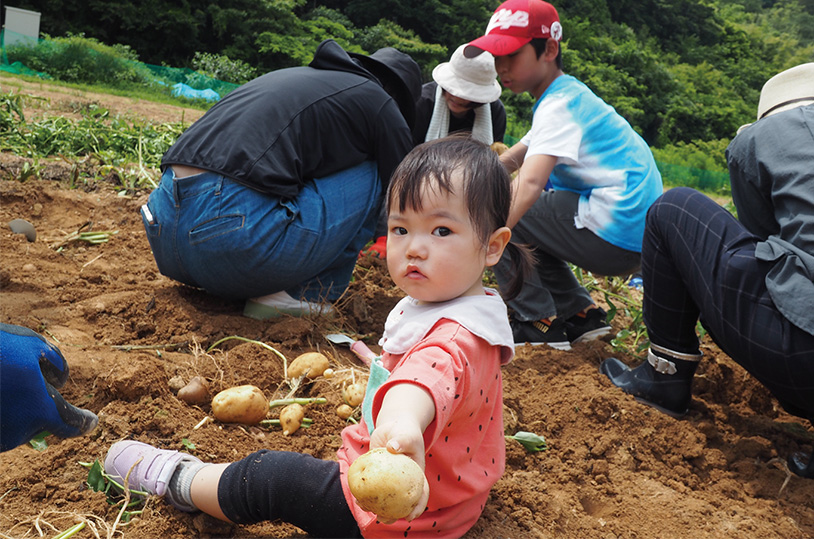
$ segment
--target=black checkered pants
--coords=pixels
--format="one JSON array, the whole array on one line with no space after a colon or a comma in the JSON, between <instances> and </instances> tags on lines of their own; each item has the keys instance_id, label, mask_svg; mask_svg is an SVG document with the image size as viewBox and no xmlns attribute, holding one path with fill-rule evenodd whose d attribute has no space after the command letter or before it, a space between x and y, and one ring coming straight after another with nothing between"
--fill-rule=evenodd
<instances>
[{"instance_id":1,"label":"black checkered pants","mask_svg":"<svg viewBox=\"0 0 814 539\"><path fill-rule=\"evenodd\" d=\"M698 340L695 330L699 316L703 326L720 348L769 389L789 413L814 420L814 336L793 325L776 308L766 287L765 278L773 264L755 259L755 246L761 239L752 234L728 212L703 194L688 188L669 189L648 211L642 253L642 273L644 285L644 319L652 342L679 352L698 353Z\"/></svg>"}]
</instances>

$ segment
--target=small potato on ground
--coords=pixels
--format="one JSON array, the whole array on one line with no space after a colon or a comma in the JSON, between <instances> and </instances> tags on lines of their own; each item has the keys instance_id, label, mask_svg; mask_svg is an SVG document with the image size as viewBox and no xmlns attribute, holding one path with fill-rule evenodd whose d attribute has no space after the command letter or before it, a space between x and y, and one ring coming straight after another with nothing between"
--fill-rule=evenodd
<instances>
[{"instance_id":1,"label":"small potato on ground","mask_svg":"<svg viewBox=\"0 0 814 539\"><path fill-rule=\"evenodd\" d=\"M195 376L188 383L178 390L178 398L189 404L203 404L209 400L209 392L208 383L205 378L199 376Z\"/></svg>"},{"instance_id":2,"label":"small potato on ground","mask_svg":"<svg viewBox=\"0 0 814 539\"><path fill-rule=\"evenodd\" d=\"M288 378L298 378L304 375L309 379L314 379L322 375L329 367L329 359L324 355L317 352L307 352L295 358L287 369Z\"/></svg>"},{"instance_id":3,"label":"small potato on ground","mask_svg":"<svg viewBox=\"0 0 814 539\"><path fill-rule=\"evenodd\" d=\"M357 382L346 385L342 389L342 396L346 403L351 406L354 407L361 405L364 400L366 390L366 386L361 383Z\"/></svg>"},{"instance_id":4,"label":"small potato on ground","mask_svg":"<svg viewBox=\"0 0 814 539\"><path fill-rule=\"evenodd\" d=\"M298 430L302 424L305 414L304 409L300 404L292 403L283 408L280 413L280 424L283 430L283 434L287 436L292 434Z\"/></svg>"},{"instance_id":5,"label":"small potato on ground","mask_svg":"<svg viewBox=\"0 0 814 539\"><path fill-rule=\"evenodd\" d=\"M386 448L376 448L357 458L350 467L348 473L348 484L351 492L362 509L374 513L381 519L387 521L394 521L409 515L419 502L423 493L424 475L419 465L406 455L390 453Z\"/></svg>"},{"instance_id":6,"label":"small potato on ground","mask_svg":"<svg viewBox=\"0 0 814 539\"><path fill-rule=\"evenodd\" d=\"M354 408L346 404L340 404L336 409L336 414L342 419L347 419L353 414Z\"/></svg>"},{"instance_id":7,"label":"small potato on ground","mask_svg":"<svg viewBox=\"0 0 814 539\"><path fill-rule=\"evenodd\" d=\"M212 400L212 411L216 419L223 422L230 423L257 424L266 417L269 409L268 402L260 389L252 385L243 385L229 388L218 393Z\"/></svg>"}]
</instances>

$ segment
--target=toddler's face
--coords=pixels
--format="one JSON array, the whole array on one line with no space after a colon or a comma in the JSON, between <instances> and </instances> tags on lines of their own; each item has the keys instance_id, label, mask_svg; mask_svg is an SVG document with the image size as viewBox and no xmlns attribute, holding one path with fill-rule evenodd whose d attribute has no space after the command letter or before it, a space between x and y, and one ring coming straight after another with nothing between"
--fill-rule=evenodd
<instances>
[{"instance_id":1,"label":"toddler's face","mask_svg":"<svg viewBox=\"0 0 814 539\"><path fill-rule=\"evenodd\" d=\"M422 302L439 302L465 295L483 294L482 274L486 264L486 250L477 236L471 223L465 203L460 194L460 179L457 175L454 179L456 194L428 192L422 197L423 207L420 212L406 207L404 212L398 212L398 201L394 201L388 221L387 264L391 276L398 287L412 297Z\"/></svg>"}]
</instances>

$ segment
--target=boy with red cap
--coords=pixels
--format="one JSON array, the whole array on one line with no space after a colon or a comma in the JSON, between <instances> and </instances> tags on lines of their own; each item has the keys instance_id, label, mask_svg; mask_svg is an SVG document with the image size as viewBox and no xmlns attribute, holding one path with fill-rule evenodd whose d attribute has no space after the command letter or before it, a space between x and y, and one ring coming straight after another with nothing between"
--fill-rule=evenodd
<instances>
[{"instance_id":1,"label":"boy with red cap","mask_svg":"<svg viewBox=\"0 0 814 539\"><path fill-rule=\"evenodd\" d=\"M604 311L595 305L589 293L576 279L568 263L600 275L630 275L639 269L646 211L663 190L661 177L648 145L618 113L581 82L563 72L560 44L564 33L555 7L543 0L509 0L498 6L487 27L485 35L469 43L464 54L472 58L485 50L493 55L500 82L515 93L530 92L536 99L531 130L500 158L510 172L519 171L514 186L514 200L508 224L513 230L513 241L535 246L536 270L516 299L507 302L512 311L512 326L516 343L544 344L567 350L573 343L599 338L611 332ZM494 268L500 286L512 277L505 259Z\"/></svg>"}]
</instances>

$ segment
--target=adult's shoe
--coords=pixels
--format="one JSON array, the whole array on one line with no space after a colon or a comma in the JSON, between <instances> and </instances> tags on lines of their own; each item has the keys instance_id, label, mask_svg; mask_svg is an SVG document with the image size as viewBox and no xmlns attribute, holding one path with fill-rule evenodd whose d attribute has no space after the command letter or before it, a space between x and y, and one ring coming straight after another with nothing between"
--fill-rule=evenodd
<instances>
[{"instance_id":1,"label":"adult's shoe","mask_svg":"<svg viewBox=\"0 0 814 539\"><path fill-rule=\"evenodd\" d=\"M245 303L243 315L250 318L261 320L278 317L282 315L300 316L311 315L324 315L329 316L334 314L334 308L330 304L310 302L294 298L284 291L249 299Z\"/></svg>"}]
</instances>

